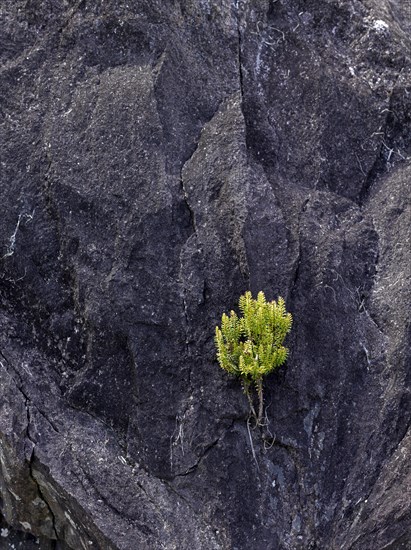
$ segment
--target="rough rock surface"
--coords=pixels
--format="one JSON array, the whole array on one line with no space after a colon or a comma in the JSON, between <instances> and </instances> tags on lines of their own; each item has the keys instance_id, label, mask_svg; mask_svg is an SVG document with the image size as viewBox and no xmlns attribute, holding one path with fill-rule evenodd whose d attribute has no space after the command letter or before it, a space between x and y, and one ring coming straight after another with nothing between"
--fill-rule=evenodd
<instances>
[{"instance_id":1,"label":"rough rock surface","mask_svg":"<svg viewBox=\"0 0 411 550\"><path fill-rule=\"evenodd\" d=\"M0 440L1 548L81 549L394 550L411 548L410 242L411 222L411 7L402 0L69 0L2 0L0 6L1 103L0 270ZM223 311L234 308L244 290L263 290L270 299L283 295L294 318L288 363L266 381L267 425L260 430L247 426L248 405L239 385L216 366L212 333Z\"/></svg>"}]
</instances>

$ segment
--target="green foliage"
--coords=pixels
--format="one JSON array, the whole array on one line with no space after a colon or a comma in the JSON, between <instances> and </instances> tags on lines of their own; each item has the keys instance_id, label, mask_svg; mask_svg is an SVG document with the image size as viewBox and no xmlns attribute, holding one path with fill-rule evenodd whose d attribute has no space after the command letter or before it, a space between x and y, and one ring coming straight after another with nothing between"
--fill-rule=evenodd
<instances>
[{"instance_id":1,"label":"green foliage","mask_svg":"<svg viewBox=\"0 0 411 550\"><path fill-rule=\"evenodd\" d=\"M239 298L239 306L242 316L238 317L235 312L231 311L229 316L224 313L222 317L221 328L216 327L215 340L218 361L221 367L229 373L241 377L244 388L249 398L251 407L255 415L248 389L251 382L256 385L260 401L260 412L257 420L261 422L262 404L262 377L266 375L284 363L287 357L288 349L282 345L286 335L291 330L292 320L291 314L286 312L284 301L280 296L277 301L267 302L263 291L258 293L257 299L252 299L252 294L248 291Z\"/></svg>"},{"instance_id":2,"label":"green foliage","mask_svg":"<svg viewBox=\"0 0 411 550\"><path fill-rule=\"evenodd\" d=\"M269 373L285 362L288 351L282 344L286 335L291 330L292 318L291 314L286 312L284 300L280 297L277 302L267 302L263 292L259 292L256 300L252 298L252 294L248 291L239 299L239 307L243 317L239 318L235 312L231 311L229 317L224 313L222 317L221 329L216 327L215 341L217 349L217 356L220 366L228 372L246 379L255 381L259 378Z\"/></svg>"}]
</instances>

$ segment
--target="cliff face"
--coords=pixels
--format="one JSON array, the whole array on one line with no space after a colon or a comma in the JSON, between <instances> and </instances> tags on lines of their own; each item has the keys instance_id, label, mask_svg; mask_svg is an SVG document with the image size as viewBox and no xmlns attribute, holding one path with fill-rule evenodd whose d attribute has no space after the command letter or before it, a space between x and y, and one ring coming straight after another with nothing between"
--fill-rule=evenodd
<instances>
[{"instance_id":1,"label":"cliff face","mask_svg":"<svg viewBox=\"0 0 411 550\"><path fill-rule=\"evenodd\" d=\"M390 0L275 0L74 1L2 0L0 9L1 101L0 420L2 545L22 540L25 548L39 548L152 549L411 549L410 245L411 119L411 11L406 2ZM248 404L237 381L229 378L216 364L213 340L214 327L245 290L264 291L269 300L282 294L294 318L288 363L265 381L266 427L247 430Z\"/></svg>"}]
</instances>

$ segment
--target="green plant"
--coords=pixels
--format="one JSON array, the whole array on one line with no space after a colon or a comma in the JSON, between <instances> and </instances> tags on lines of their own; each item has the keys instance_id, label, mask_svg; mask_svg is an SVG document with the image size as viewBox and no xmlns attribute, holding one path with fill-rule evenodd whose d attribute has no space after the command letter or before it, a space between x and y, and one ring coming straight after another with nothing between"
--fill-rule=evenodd
<instances>
[{"instance_id":1,"label":"green plant","mask_svg":"<svg viewBox=\"0 0 411 550\"><path fill-rule=\"evenodd\" d=\"M292 320L291 314L286 312L284 301L280 296L277 301L267 302L263 291L259 292L256 299L252 299L252 292L248 291L239 298L239 306L242 316L238 317L235 312L231 311L229 316L224 313L222 317L221 328L216 327L215 340L218 361L221 367L229 373L241 377L243 388L249 402L251 411L258 425L261 425L263 413L263 377L284 363L287 357L288 349L282 345L286 335L291 330ZM254 384L258 398L258 416L255 409L250 389Z\"/></svg>"}]
</instances>

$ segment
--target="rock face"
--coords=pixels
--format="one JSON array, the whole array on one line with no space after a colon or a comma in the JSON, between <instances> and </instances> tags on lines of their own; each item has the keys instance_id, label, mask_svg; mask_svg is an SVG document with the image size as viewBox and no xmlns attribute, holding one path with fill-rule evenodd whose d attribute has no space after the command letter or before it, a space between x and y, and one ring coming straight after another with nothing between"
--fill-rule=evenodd
<instances>
[{"instance_id":1,"label":"rock face","mask_svg":"<svg viewBox=\"0 0 411 550\"><path fill-rule=\"evenodd\" d=\"M170 0L57 0L2 0L0 8L1 99L0 440L1 548L84 549L391 550L411 548L410 242L411 224L411 7L400 0ZM215 361L213 334L223 312L234 308L244 290L263 291L270 300L282 294L294 318L288 363L265 381L266 425L258 430L247 424L248 406L238 381L227 377Z\"/></svg>"}]
</instances>

